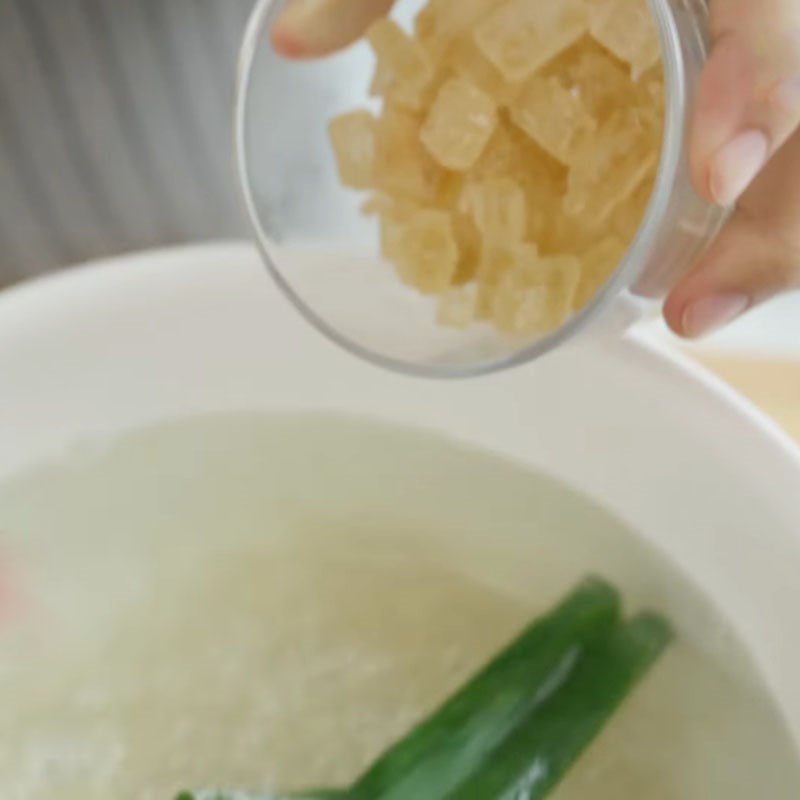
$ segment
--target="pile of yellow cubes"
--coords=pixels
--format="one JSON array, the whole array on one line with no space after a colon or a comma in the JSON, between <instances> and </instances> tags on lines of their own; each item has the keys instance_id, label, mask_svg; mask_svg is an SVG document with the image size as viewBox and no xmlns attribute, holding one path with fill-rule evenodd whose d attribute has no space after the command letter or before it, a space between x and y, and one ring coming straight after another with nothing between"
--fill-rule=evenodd
<instances>
[{"instance_id":1,"label":"pile of yellow cubes","mask_svg":"<svg viewBox=\"0 0 800 800\"><path fill-rule=\"evenodd\" d=\"M529 336L551 332L588 303L614 270L635 234L651 193L660 154L664 111L663 77L657 32L645 0L431 0L417 18L411 34L387 18L376 23L367 35L378 60L371 91L384 100L378 117L360 109L332 120L330 132L342 182L348 187L372 192L363 209L380 223L382 252L405 284L438 298L439 322L461 328L482 320L507 333Z\"/></svg>"}]
</instances>

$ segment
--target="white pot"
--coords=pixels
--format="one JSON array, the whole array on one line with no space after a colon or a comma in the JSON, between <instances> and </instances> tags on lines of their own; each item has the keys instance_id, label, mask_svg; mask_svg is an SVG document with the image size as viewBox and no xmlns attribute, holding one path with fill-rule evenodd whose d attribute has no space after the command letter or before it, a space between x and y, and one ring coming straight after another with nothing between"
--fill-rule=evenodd
<instances>
[{"instance_id":1,"label":"white pot","mask_svg":"<svg viewBox=\"0 0 800 800\"><path fill-rule=\"evenodd\" d=\"M726 611L778 699L800 741L800 456L787 437L744 401L695 366L640 339L581 343L529 367L491 378L451 383L424 382L381 372L339 351L308 327L275 290L249 246L221 245L133 256L18 288L0 298L0 480L88 435L105 434L177 414L257 408L347 412L434 430L533 465L595 499L667 554Z\"/></svg>"}]
</instances>

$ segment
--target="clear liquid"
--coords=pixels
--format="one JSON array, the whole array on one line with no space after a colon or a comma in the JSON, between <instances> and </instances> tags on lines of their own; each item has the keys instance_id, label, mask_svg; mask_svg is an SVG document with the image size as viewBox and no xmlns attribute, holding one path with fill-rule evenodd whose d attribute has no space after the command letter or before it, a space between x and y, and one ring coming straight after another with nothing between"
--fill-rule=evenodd
<instances>
[{"instance_id":1,"label":"clear liquid","mask_svg":"<svg viewBox=\"0 0 800 800\"><path fill-rule=\"evenodd\" d=\"M129 435L107 446L95 446L21 478L0 491L0 549L15 576L16 603L0 634L0 793L4 800L169 800L178 789L221 786L256 790L345 783L587 572L601 573L621 585L633 607L646 605L666 612L682 632L675 645L554 794L554 800L787 800L800 796L798 760L778 713L718 613L662 557L644 546L608 513L541 475L435 437L341 418L237 416L184 421Z\"/></svg>"}]
</instances>

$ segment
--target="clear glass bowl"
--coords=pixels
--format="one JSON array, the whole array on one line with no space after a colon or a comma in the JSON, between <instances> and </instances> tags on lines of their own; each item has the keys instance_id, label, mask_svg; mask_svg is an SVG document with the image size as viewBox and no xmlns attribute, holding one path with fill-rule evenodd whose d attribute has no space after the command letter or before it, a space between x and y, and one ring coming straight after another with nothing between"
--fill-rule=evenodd
<instances>
[{"instance_id":1,"label":"clear glass bowl","mask_svg":"<svg viewBox=\"0 0 800 800\"><path fill-rule=\"evenodd\" d=\"M440 326L435 319L435 300L402 285L380 254L377 225L358 210L365 197L340 185L326 129L332 116L360 107L377 107L367 91L374 65L372 53L363 42L334 57L311 63L289 62L277 56L269 46L269 29L286 0L259 0L248 23L241 52L235 118L237 167L246 209L266 265L281 288L310 323L346 349L381 366L413 374L438 377L459 377L488 373L526 362L548 352L598 319L620 328L653 307L719 231L727 213L701 200L691 187L687 163L688 120L697 80L707 54L708 9L705 0L649 0L660 31L666 82L666 127L660 167L651 201L636 237L621 264L593 301L553 334L533 339L507 336L482 323L463 331ZM425 0L400 0L393 15L402 22L410 22Z\"/></svg>"}]
</instances>

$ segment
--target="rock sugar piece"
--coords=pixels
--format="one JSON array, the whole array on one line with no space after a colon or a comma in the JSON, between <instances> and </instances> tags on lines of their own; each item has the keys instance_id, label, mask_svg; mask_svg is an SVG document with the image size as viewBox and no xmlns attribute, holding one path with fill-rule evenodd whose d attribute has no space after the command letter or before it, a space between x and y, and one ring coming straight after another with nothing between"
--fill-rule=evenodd
<instances>
[{"instance_id":1,"label":"rock sugar piece","mask_svg":"<svg viewBox=\"0 0 800 800\"><path fill-rule=\"evenodd\" d=\"M425 48L436 60L440 60L455 41L460 37L470 35L475 26L504 0L431 0L417 15L414 28L416 36Z\"/></svg>"},{"instance_id":2,"label":"rock sugar piece","mask_svg":"<svg viewBox=\"0 0 800 800\"><path fill-rule=\"evenodd\" d=\"M449 289L440 296L437 312L437 322L450 328L467 328L476 320L478 295L476 286L472 284Z\"/></svg>"},{"instance_id":3,"label":"rock sugar piece","mask_svg":"<svg viewBox=\"0 0 800 800\"><path fill-rule=\"evenodd\" d=\"M502 277L496 289L492 304L492 319L498 329L512 334L525 335L543 334L554 330L563 324L572 313L576 294L580 279L581 265L577 258L565 256L538 259L534 262L516 266Z\"/></svg>"},{"instance_id":4,"label":"rock sugar piece","mask_svg":"<svg viewBox=\"0 0 800 800\"><path fill-rule=\"evenodd\" d=\"M573 91L554 76L545 77L533 76L511 106L511 117L514 123L541 147L564 164L570 164L573 159L573 152L577 144L595 129L596 123L586 107L579 92Z\"/></svg>"},{"instance_id":5,"label":"rock sugar piece","mask_svg":"<svg viewBox=\"0 0 800 800\"><path fill-rule=\"evenodd\" d=\"M478 230L485 240L501 242L520 242L525 238L527 227L527 214L525 193L521 185L510 177L493 177L480 182L468 184L462 195L461 210L471 216Z\"/></svg>"},{"instance_id":6,"label":"rock sugar piece","mask_svg":"<svg viewBox=\"0 0 800 800\"><path fill-rule=\"evenodd\" d=\"M485 180L489 178L510 178L521 187L524 193L527 218L527 240L542 245L561 213L561 202L566 189L566 171L560 163L541 148L525 133L509 123L501 121L477 164L469 174L471 178Z\"/></svg>"},{"instance_id":7,"label":"rock sugar piece","mask_svg":"<svg viewBox=\"0 0 800 800\"><path fill-rule=\"evenodd\" d=\"M403 256L402 239L406 225L413 215L422 211L421 207L411 202L382 195L375 195L365 207L365 213L376 215L379 219L381 252L386 259L393 263Z\"/></svg>"},{"instance_id":8,"label":"rock sugar piece","mask_svg":"<svg viewBox=\"0 0 800 800\"><path fill-rule=\"evenodd\" d=\"M482 248L481 259L477 275L478 294L476 308L476 314L479 319L491 319L493 306L498 287L506 275L516 270L535 265L539 260L539 251L535 245L526 243L513 245L497 242L486 242Z\"/></svg>"},{"instance_id":9,"label":"rock sugar piece","mask_svg":"<svg viewBox=\"0 0 800 800\"><path fill-rule=\"evenodd\" d=\"M511 102L521 89L522 83L508 81L498 69L485 55L480 49L472 35L464 35L455 41L450 50L445 63L450 68L457 74L465 78L493 98L499 106L506 106Z\"/></svg>"},{"instance_id":10,"label":"rock sugar piece","mask_svg":"<svg viewBox=\"0 0 800 800\"><path fill-rule=\"evenodd\" d=\"M575 170L570 172L567 192L564 199L563 208L566 215L579 220L590 229L600 229L620 206L624 205L644 183L652 181L658 162L658 153L653 151L647 140L643 139L625 153L610 162L601 174L587 179L585 173Z\"/></svg>"},{"instance_id":11,"label":"rock sugar piece","mask_svg":"<svg viewBox=\"0 0 800 800\"><path fill-rule=\"evenodd\" d=\"M509 0L498 7L475 29L475 36L478 46L509 82L522 81L578 40L589 28L589 12L583 0Z\"/></svg>"},{"instance_id":12,"label":"rock sugar piece","mask_svg":"<svg viewBox=\"0 0 800 800\"><path fill-rule=\"evenodd\" d=\"M609 221L611 232L624 242L632 242L640 227L642 219L651 198L655 181L655 170L639 186L627 201L619 205Z\"/></svg>"},{"instance_id":13,"label":"rock sugar piece","mask_svg":"<svg viewBox=\"0 0 800 800\"><path fill-rule=\"evenodd\" d=\"M458 266L453 281L454 285L461 285L475 279L479 266L482 244L482 236L470 215L456 212L451 215L453 229L459 252Z\"/></svg>"},{"instance_id":14,"label":"rock sugar piece","mask_svg":"<svg viewBox=\"0 0 800 800\"><path fill-rule=\"evenodd\" d=\"M362 111L333 120L331 135L343 184L373 191L363 208L380 226L381 251L405 284L435 297L438 322L460 329L479 319L501 331L528 336L552 332L590 301L607 281L636 234L653 188L663 133L664 83L653 22L645 0L427 0L411 34L387 19L376 24L368 35L378 60L373 89L383 100L377 119Z\"/></svg>"},{"instance_id":15,"label":"rock sugar piece","mask_svg":"<svg viewBox=\"0 0 800 800\"><path fill-rule=\"evenodd\" d=\"M611 112L589 136L580 137L575 143L571 152L571 160L573 183L577 177L583 183L588 183L599 179L609 171L614 161L635 148L642 142L646 134L644 124L635 108L622 106Z\"/></svg>"},{"instance_id":16,"label":"rock sugar piece","mask_svg":"<svg viewBox=\"0 0 800 800\"><path fill-rule=\"evenodd\" d=\"M374 24L368 32L367 38L376 56L377 64L371 88L371 93L417 110L422 108L425 91L432 81L435 73L434 66L424 48L395 22L387 18L383 18Z\"/></svg>"},{"instance_id":17,"label":"rock sugar piece","mask_svg":"<svg viewBox=\"0 0 800 800\"><path fill-rule=\"evenodd\" d=\"M403 282L426 294L440 294L450 287L457 269L459 253L450 215L443 211L424 209L394 223L395 227L391 234L390 252L395 266Z\"/></svg>"},{"instance_id":18,"label":"rock sugar piece","mask_svg":"<svg viewBox=\"0 0 800 800\"><path fill-rule=\"evenodd\" d=\"M419 115L397 107L387 106L376 127L375 144L375 188L388 195L406 198L424 205L435 202L446 176L441 166L434 161L420 140L423 118Z\"/></svg>"},{"instance_id":19,"label":"rock sugar piece","mask_svg":"<svg viewBox=\"0 0 800 800\"><path fill-rule=\"evenodd\" d=\"M625 241L613 235L605 237L580 254L581 269L580 278L574 300L574 311L581 310L595 297L597 293L608 280L621 261L627 249Z\"/></svg>"},{"instance_id":20,"label":"rock sugar piece","mask_svg":"<svg viewBox=\"0 0 800 800\"><path fill-rule=\"evenodd\" d=\"M376 120L368 111L357 111L339 116L330 122L329 132L337 162L340 179L344 185L356 189L367 189L373 185L376 147Z\"/></svg>"},{"instance_id":21,"label":"rock sugar piece","mask_svg":"<svg viewBox=\"0 0 800 800\"><path fill-rule=\"evenodd\" d=\"M495 101L487 94L463 78L452 78L443 84L428 114L421 131L421 141L434 159L442 166L452 170L467 170L476 163L489 140L497 124L497 111Z\"/></svg>"},{"instance_id":22,"label":"rock sugar piece","mask_svg":"<svg viewBox=\"0 0 800 800\"><path fill-rule=\"evenodd\" d=\"M629 104L635 90L632 86L628 70L600 46L589 39L582 42L580 46L572 49L563 65L563 70L559 74L576 90L585 106L596 119L602 120L614 111Z\"/></svg>"},{"instance_id":23,"label":"rock sugar piece","mask_svg":"<svg viewBox=\"0 0 800 800\"><path fill-rule=\"evenodd\" d=\"M612 53L630 65L634 79L658 63L661 57L660 43L655 22L648 5L640 0L595 0L592 7L590 28L592 36Z\"/></svg>"}]
</instances>

